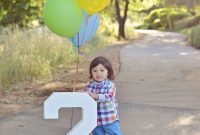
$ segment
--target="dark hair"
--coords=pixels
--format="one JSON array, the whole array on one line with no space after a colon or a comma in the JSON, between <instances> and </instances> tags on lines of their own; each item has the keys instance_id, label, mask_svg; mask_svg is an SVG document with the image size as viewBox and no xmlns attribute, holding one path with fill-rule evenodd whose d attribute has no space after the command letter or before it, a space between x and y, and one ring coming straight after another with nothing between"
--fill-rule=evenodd
<instances>
[{"instance_id":1,"label":"dark hair","mask_svg":"<svg viewBox=\"0 0 200 135\"><path fill-rule=\"evenodd\" d=\"M92 69L100 64L102 64L108 71L108 79L110 80L114 80L114 74L112 66L108 59L102 56L98 56L100 57L96 57L90 64L89 73L90 74L89 79L92 79Z\"/></svg>"}]
</instances>

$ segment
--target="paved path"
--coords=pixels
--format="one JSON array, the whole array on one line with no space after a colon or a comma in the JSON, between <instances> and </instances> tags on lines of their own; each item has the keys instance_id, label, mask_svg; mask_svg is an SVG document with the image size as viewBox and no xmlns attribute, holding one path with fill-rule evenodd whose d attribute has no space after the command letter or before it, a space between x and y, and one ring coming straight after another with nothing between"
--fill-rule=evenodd
<instances>
[{"instance_id":1,"label":"paved path","mask_svg":"<svg viewBox=\"0 0 200 135\"><path fill-rule=\"evenodd\" d=\"M120 114L122 130L124 135L200 135L200 56L200 52L186 45L184 36L178 34L153 31L139 31L147 34L143 39L137 40L123 48L121 51L121 70L117 77L116 82L118 89L118 99L120 107ZM0 135L63 135L70 129L71 109L64 109L60 111L60 120L43 120L42 106L31 110L20 113L15 116L5 118L0 120ZM75 109L73 120L75 124L80 118L80 109Z\"/></svg>"},{"instance_id":2,"label":"paved path","mask_svg":"<svg viewBox=\"0 0 200 135\"><path fill-rule=\"evenodd\" d=\"M185 37L179 34L153 31L140 31L148 34L141 40L137 40L132 44L127 46L121 50L121 69L119 74L117 77L118 97L120 104L121 123L123 131L125 135L200 135L200 52L190 47L186 46Z\"/></svg>"}]
</instances>

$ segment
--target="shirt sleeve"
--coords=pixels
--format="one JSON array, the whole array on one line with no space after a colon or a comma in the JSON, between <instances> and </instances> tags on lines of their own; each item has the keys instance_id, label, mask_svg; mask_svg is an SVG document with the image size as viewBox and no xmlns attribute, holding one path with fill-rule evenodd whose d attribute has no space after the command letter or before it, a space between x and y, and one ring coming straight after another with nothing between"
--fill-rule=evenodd
<instances>
[{"instance_id":1,"label":"shirt sleeve","mask_svg":"<svg viewBox=\"0 0 200 135\"><path fill-rule=\"evenodd\" d=\"M90 89L90 82L88 82L83 90L85 92L89 91Z\"/></svg>"},{"instance_id":2,"label":"shirt sleeve","mask_svg":"<svg viewBox=\"0 0 200 135\"><path fill-rule=\"evenodd\" d=\"M98 98L97 102L105 102L113 100L115 97L116 92L116 88L114 83L111 83L111 84L108 90L105 94L98 94L99 98Z\"/></svg>"}]
</instances>

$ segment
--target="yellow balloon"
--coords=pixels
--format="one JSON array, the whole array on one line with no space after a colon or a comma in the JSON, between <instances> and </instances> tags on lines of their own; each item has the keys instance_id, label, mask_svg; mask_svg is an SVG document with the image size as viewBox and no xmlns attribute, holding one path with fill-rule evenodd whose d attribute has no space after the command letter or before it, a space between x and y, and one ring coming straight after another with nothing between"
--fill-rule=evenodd
<instances>
[{"instance_id":1,"label":"yellow balloon","mask_svg":"<svg viewBox=\"0 0 200 135\"><path fill-rule=\"evenodd\" d=\"M102 10L110 4L111 0L77 0L79 5L80 5L81 8L85 10L89 15L90 13L90 15L98 12Z\"/></svg>"}]
</instances>

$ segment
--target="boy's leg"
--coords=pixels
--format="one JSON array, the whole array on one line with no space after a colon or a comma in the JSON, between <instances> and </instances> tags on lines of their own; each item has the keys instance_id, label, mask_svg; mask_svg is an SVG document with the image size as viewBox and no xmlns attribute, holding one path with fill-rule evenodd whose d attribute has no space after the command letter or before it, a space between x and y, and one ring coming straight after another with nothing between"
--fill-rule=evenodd
<instances>
[{"instance_id":1,"label":"boy's leg","mask_svg":"<svg viewBox=\"0 0 200 135\"><path fill-rule=\"evenodd\" d=\"M102 126L98 126L92 131L92 135L105 135L105 131Z\"/></svg>"},{"instance_id":2,"label":"boy's leg","mask_svg":"<svg viewBox=\"0 0 200 135\"><path fill-rule=\"evenodd\" d=\"M120 127L119 121L116 121L112 123L104 126L105 132L106 130L106 135L122 135L122 133Z\"/></svg>"}]
</instances>

